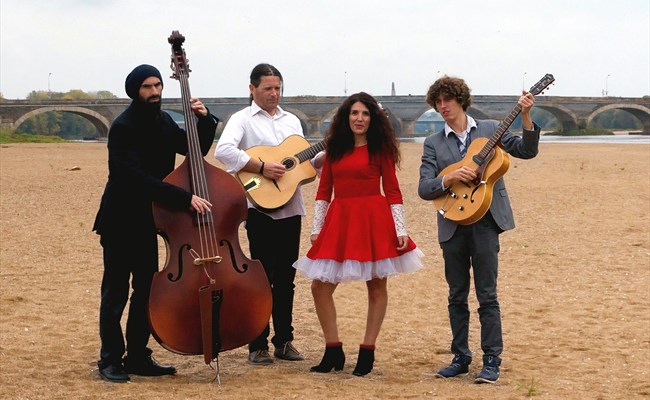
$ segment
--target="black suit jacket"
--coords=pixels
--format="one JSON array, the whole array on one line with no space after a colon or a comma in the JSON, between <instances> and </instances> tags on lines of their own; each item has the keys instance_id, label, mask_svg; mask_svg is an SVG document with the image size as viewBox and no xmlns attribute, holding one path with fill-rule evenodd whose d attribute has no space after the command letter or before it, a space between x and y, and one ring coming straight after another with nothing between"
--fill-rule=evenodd
<instances>
[{"instance_id":1,"label":"black suit jacket","mask_svg":"<svg viewBox=\"0 0 650 400\"><path fill-rule=\"evenodd\" d=\"M192 194L186 190L162 181L175 167L176 154L186 155L188 148L186 132L180 128L167 113L159 110L153 110L143 103L135 101L113 122L108 135L108 179L93 228L99 235L137 235L145 233L156 233L152 212L152 202L156 201L170 208L180 210L189 208ZM208 116L199 118L197 123L202 153L206 155L214 141L217 119L208 113Z\"/></svg>"}]
</instances>

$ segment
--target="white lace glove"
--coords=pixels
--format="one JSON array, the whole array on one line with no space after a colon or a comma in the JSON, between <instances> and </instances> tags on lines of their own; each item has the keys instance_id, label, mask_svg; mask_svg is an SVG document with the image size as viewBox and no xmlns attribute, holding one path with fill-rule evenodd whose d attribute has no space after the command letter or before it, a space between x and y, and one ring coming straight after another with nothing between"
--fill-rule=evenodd
<instances>
[{"instance_id":1,"label":"white lace glove","mask_svg":"<svg viewBox=\"0 0 650 400\"><path fill-rule=\"evenodd\" d=\"M324 200L316 200L314 206L314 214L312 226L312 230L311 235L319 234L324 224L325 217L327 213L330 203Z\"/></svg>"},{"instance_id":2,"label":"white lace glove","mask_svg":"<svg viewBox=\"0 0 650 400\"><path fill-rule=\"evenodd\" d=\"M391 204L390 207L395 226L396 232L398 237L403 236L407 236L407 232L405 222L405 214L403 204Z\"/></svg>"}]
</instances>

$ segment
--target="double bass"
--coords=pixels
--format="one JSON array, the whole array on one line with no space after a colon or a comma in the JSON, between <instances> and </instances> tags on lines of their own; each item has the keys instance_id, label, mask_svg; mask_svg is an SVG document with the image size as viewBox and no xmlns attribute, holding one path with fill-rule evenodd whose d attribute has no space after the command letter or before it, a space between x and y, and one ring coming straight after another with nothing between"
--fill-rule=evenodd
<instances>
[{"instance_id":1,"label":"double bass","mask_svg":"<svg viewBox=\"0 0 650 400\"><path fill-rule=\"evenodd\" d=\"M245 345L257 337L268 324L272 307L271 289L262 265L259 261L249 259L241 250L238 237L238 228L247 216L247 204L243 188L233 176L203 160L195 118L190 106L189 69L182 45L185 39L178 31L173 31L168 40L172 47L172 77L180 81L188 149L185 160L163 180L212 202L212 211L202 214L196 212L172 210L154 202L153 213L156 227L166 246L166 259L164 268L154 274L148 308L149 323L154 337L166 350L185 355L204 355L206 365L217 359L218 353Z\"/></svg>"}]
</instances>

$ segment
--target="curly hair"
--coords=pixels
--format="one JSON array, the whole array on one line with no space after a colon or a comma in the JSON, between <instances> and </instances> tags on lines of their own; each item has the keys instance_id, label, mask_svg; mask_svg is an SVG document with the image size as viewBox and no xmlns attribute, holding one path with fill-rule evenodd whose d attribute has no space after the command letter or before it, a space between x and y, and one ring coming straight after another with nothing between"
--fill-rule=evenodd
<instances>
[{"instance_id":1,"label":"curly hair","mask_svg":"<svg viewBox=\"0 0 650 400\"><path fill-rule=\"evenodd\" d=\"M372 96L364 92L360 92L350 96L340 105L329 126L325 138L325 148L328 158L332 161L340 160L344 155L353 151L354 147L354 134L350 126L349 118L352 106L357 102L361 102L368 108L370 115L370 123L367 134L368 151L372 160L386 153L392 156L398 167L400 162L400 152L394 130L384 111Z\"/></svg>"},{"instance_id":2,"label":"curly hair","mask_svg":"<svg viewBox=\"0 0 650 400\"><path fill-rule=\"evenodd\" d=\"M441 96L445 99L455 99L460 104L464 111L467 111L471 104L471 91L470 89L463 79L445 75L434 82L429 88L426 97L426 102L437 111L436 100Z\"/></svg>"}]
</instances>

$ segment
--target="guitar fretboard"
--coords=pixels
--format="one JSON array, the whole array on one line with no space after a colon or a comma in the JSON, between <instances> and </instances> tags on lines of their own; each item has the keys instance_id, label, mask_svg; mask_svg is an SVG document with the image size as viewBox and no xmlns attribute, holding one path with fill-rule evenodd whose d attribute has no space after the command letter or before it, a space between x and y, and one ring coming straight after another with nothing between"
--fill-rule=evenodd
<instances>
[{"instance_id":1,"label":"guitar fretboard","mask_svg":"<svg viewBox=\"0 0 650 400\"><path fill-rule=\"evenodd\" d=\"M495 132L477 155L481 160L485 160L489 154L496 145L503 135L511 125L515 119L521 111L521 107L518 103L514 108L498 126Z\"/></svg>"},{"instance_id":2,"label":"guitar fretboard","mask_svg":"<svg viewBox=\"0 0 650 400\"><path fill-rule=\"evenodd\" d=\"M516 117L520 114L522 108L518 103L513 109L499 125L495 132L484 146L480 152L473 157L476 163L480 165L485 161L498 142L513 122ZM536 95L542 93L549 85L553 83L555 79L552 74L547 74L529 89L529 93Z\"/></svg>"},{"instance_id":3,"label":"guitar fretboard","mask_svg":"<svg viewBox=\"0 0 650 400\"><path fill-rule=\"evenodd\" d=\"M322 141L296 154L295 157L298 158L301 163L308 160L312 159L316 154L324 149L325 143L326 142Z\"/></svg>"}]
</instances>

